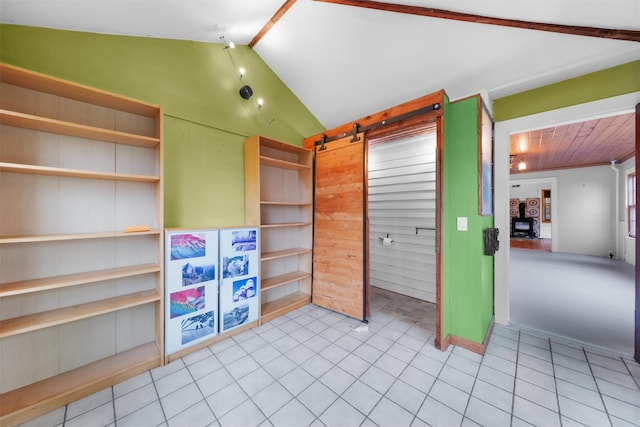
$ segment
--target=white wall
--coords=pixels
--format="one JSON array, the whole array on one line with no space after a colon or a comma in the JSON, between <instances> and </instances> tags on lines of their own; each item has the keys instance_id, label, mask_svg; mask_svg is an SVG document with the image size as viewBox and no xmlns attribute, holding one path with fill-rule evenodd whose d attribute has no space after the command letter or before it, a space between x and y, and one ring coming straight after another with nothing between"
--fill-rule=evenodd
<instances>
[{"instance_id":1,"label":"white wall","mask_svg":"<svg viewBox=\"0 0 640 427\"><path fill-rule=\"evenodd\" d=\"M556 223L556 230L554 251L600 256L608 256L610 250L616 254L616 212L615 208L616 180L616 173L608 165L592 167L552 171L554 172L520 173L512 176L511 184L517 184L518 180L545 179L552 176L557 180L555 215L552 215L552 221ZM534 184L519 187L524 190L533 186L535 194L538 198L543 184ZM513 196L519 188L510 188Z\"/></svg>"}]
</instances>

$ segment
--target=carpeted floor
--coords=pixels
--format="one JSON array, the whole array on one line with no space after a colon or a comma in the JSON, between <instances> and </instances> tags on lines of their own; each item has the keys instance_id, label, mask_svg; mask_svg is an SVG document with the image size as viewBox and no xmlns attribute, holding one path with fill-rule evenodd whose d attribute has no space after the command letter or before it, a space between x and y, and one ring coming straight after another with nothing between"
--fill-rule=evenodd
<instances>
[{"instance_id":1,"label":"carpeted floor","mask_svg":"<svg viewBox=\"0 0 640 427\"><path fill-rule=\"evenodd\" d=\"M634 318L635 270L633 266L622 261L605 258L564 253L510 249L510 311L512 324L519 327L530 328L574 340L579 343L606 348L625 355L633 354L634 336Z\"/></svg>"}]
</instances>

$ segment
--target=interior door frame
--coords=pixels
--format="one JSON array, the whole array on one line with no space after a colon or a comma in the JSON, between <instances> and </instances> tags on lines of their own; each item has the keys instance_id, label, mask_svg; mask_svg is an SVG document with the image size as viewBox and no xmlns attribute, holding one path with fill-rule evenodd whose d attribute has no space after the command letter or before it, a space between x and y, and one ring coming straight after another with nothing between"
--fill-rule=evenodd
<instances>
[{"instance_id":1,"label":"interior door frame","mask_svg":"<svg viewBox=\"0 0 640 427\"><path fill-rule=\"evenodd\" d=\"M438 91L390 108L344 124L330 130L304 138L303 144L305 148L313 149L317 146L328 141L359 133L367 129L367 138L382 137L383 134L395 134L399 132L418 131L422 128L436 124L437 143L436 156L437 193L436 202L436 330L435 347L441 349L445 339L442 335L442 293L441 286L442 280L441 229L442 207L441 203L442 185L442 176L441 167L442 163L443 141L442 119L443 111L442 106L446 96L444 91ZM369 259L367 207L365 203L364 219L366 226L365 244L366 256L365 281L366 279L365 289L369 289Z\"/></svg>"},{"instance_id":2,"label":"interior door frame","mask_svg":"<svg viewBox=\"0 0 640 427\"><path fill-rule=\"evenodd\" d=\"M500 229L500 236L509 236L509 135L513 133L588 120L609 115L615 115L635 111L640 101L640 91L540 113L500 122L496 122L495 131L495 221L496 227ZM495 255L495 323L502 325L509 325L510 321L509 290L509 251L498 251ZM639 265L638 240L636 238L636 297L635 354L636 360L640 359L640 319L637 315L640 311L638 272ZM636 164L638 145L638 125L636 125Z\"/></svg>"}]
</instances>

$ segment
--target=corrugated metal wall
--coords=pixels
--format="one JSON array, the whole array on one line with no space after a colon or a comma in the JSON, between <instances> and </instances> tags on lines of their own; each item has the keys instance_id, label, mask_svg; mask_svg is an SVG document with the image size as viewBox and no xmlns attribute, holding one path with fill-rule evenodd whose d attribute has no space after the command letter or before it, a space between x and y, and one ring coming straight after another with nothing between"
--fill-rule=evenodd
<instances>
[{"instance_id":1,"label":"corrugated metal wall","mask_svg":"<svg viewBox=\"0 0 640 427\"><path fill-rule=\"evenodd\" d=\"M368 212L370 224L370 285L435 303L436 260L435 255L436 190L436 132L430 132L393 141L369 146L369 197ZM385 246L382 239L388 236L393 240L390 246Z\"/></svg>"}]
</instances>

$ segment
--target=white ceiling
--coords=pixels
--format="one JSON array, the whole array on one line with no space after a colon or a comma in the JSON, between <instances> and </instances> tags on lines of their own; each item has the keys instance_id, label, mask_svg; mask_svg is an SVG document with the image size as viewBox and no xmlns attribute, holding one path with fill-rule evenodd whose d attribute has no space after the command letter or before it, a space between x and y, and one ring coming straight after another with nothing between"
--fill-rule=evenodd
<instances>
[{"instance_id":1,"label":"white ceiling","mask_svg":"<svg viewBox=\"0 0 640 427\"><path fill-rule=\"evenodd\" d=\"M441 89L452 99L479 93L492 99L601 69L640 59L640 43L512 28L426 17L305 0L298 0L253 48L265 62L298 97L327 129ZM193 40L220 43L220 36L237 44L248 44L281 7L284 0L0 0L0 22L90 32ZM615 29L640 30L640 0L388 0L389 3L400 3L507 19Z\"/></svg>"}]
</instances>

